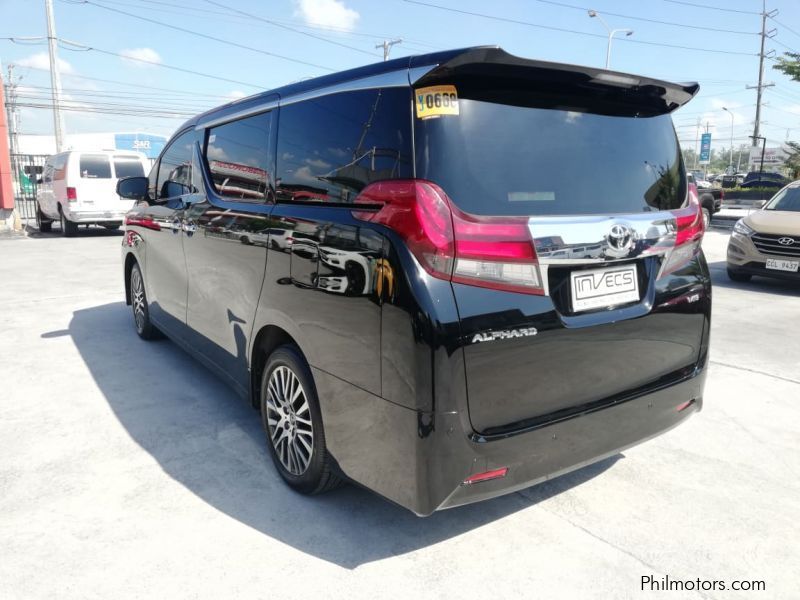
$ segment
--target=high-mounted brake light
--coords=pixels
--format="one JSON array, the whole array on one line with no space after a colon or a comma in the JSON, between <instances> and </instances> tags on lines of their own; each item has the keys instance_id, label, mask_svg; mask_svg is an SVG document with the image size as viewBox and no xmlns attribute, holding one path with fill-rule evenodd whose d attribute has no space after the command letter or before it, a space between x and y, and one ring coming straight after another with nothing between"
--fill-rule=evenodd
<instances>
[{"instance_id":1,"label":"high-mounted brake light","mask_svg":"<svg viewBox=\"0 0 800 600\"><path fill-rule=\"evenodd\" d=\"M75 187L67 187L66 189L66 193L67 201L69 202L73 202L77 201L77 191Z\"/></svg>"},{"instance_id":2,"label":"high-mounted brake light","mask_svg":"<svg viewBox=\"0 0 800 600\"><path fill-rule=\"evenodd\" d=\"M372 184L363 190L356 200L357 204L373 204L381 206L378 211L354 211L357 218L385 225L402 237L409 249L428 273L435 277L469 285L532 294L543 294L538 263L526 217L486 217L467 214L456 207L441 188L431 182L420 180L395 180Z\"/></svg>"},{"instance_id":3,"label":"high-mounted brake light","mask_svg":"<svg viewBox=\"0 0 800 600\"><path fill-rule=\"evenodd\" d=\"M688 203L686 207L672 211L676 221L676 237L675 246L670 252L661 270L660 275L662 277L679 269L688 263L699 252L705 229L701 207L694 184L690 184L688 192Z\"/></svg>"},{"instance_id":4,"label":"high-mounted brake light","mask_svg":"<svg viewBox=\"0 0 800 600\"><path fill-rule=\"evenodd\" d=\"M476 474L469 477L462 482L462 485L469 485L494 479L505 477L508 471L507 466L502 468Z\"/></svg>"},{"instance_id":5,"label":"high-mounted brake light","mask_svg":"<svg viewBox=\"0 0 800 600\"><path fill-rule=\"evenodd\" d=\"M161 230L160 224L152 219L150 216L129 215L125 217L125 226L137 226L157 231Z\"/></svg>"}]
</instances>

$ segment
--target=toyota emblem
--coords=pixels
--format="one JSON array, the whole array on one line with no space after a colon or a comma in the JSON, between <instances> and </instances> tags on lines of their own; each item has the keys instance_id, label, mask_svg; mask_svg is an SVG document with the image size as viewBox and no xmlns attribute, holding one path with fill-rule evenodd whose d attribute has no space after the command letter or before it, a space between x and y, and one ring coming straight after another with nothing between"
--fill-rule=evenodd
<instances>
[{"instance_id":1,"label":"toyota emblem","mask_svg":"<svg viewBox=\"0 0 800 600\"><path fill-rule=\"evenodd\" d=\"M617 256L623 256L627 254L631 247L634 240L633 232L630 227L624 224L617 223L612 226L608 234L606 239L608 247L607 253Z\"/></svg>"},{"instance_id":2,"label":"toyota emblem","mask_svg":"<svg viewBox=\"0 0 800 600\"><path fill-rule=\"evenodd\" d=\"M795 244L795 240L793 238L789 237L782 237L777 240L779 244L786 246L790 246Z\"/></svg>"}]
</instances>

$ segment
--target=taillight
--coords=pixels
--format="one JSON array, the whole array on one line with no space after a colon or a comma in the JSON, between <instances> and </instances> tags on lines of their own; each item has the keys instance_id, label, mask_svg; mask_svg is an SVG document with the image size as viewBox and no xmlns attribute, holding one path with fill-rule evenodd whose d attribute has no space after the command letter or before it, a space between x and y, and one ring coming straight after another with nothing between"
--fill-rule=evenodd
<instances>
[{"instance_id":1,"label":"taillight","mask_svg":"<svg viewBox=\"0 0 800 600\"><path fill-rule=\"evenodd\" d=\"M125 225L128 226L133 225L157 231L161 230L159 223L155 221L150 217L137 215L129 215L125 217Z\"/></svg>"},{"instance_id":2,"label":"taillight","mask_svg":"<svg viewBox=\"0 0 800 600\"><path fill-rule=\"evenodd\" d=\"M409 249L428 273L435 277L469 285L533 294L543 294L537 259L528 225L528 217L484 217L464 213L451 202L443 190L433 183L421 180L396 180L372 184L363 190L355 202L362 204L382 204L378 212L354 211L356 218L385 225L402 237Z\"/></svg>"},{"instance_id":3,"label":"taillight","mask_svg":"<svg viewBox=\"0 0 800 600\"><path fill-rule=\"evenodd\" d=\"M688 195L688 203L686 207L672 211L676 221L676 235L675 246L670 252L666 261L661 270L660 276L664 276L679 269L692 260L699 250L705 230L701 206L696 192L690 183Z\"/></svg>"},{"instance_id":4,"label":"taillight","mask_svg":"<svg viewBox=\"0 0 800 600\"><path fill-rule=\"evenodd\" d=\"M69 202L73 202L77 201L77 193L76 188L72 187L67 187L66 189L66 193L67 201Z\"/></svg>"}]
</instances>

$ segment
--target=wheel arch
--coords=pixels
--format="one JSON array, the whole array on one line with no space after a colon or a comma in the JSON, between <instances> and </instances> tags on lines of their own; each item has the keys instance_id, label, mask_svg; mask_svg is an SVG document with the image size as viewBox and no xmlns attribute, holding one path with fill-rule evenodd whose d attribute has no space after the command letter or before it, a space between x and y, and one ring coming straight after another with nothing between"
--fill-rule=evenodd
<instances>
[{"instance_id":1,"label":"wheel arch","mask_svg":"<svg viewBox=\"0 0 800 600\"><path fill-rule=\"evenodd\" d=\"M252 407L260 410L260 389L263 372L270 355L279 347L288 344L295 346L303 359L310 366L308 359L296 339L286 330L276 324L269 324L262 327L255 336L251 347L250 374L250 399Z\"/></svg>"}]
</instances>

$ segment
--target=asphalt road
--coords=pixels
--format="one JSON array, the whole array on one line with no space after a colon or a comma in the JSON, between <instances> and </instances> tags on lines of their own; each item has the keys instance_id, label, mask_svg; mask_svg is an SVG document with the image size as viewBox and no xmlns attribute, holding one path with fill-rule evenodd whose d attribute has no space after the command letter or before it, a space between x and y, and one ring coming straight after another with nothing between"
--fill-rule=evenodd
<instances>
[{"instance_id":1,"label":"asphalt road","mask_svg":"<svg viewBox=\"0 0 800 600\"><path fill-rule=\"evenodd\" d=\"M739 285L727 281L724 271L725 232L709 232L704 244L715 282L711 364L703 411L672 432L600 464L496 500L442 512L423 520L353 486L316 498L299 497L283 485L268 458L257 415L221 383L169 341L147 343L137 339L123 296L118 235L97 229L70 240L56 235L0 239L0 599L100 598L461 598L478 596L540 598L798 598L800 578L800 286L761 280ZM766 592L658 592L641 590L641 578L650 575L656 580L764 580Z\"/></svg>"}]
</instances>

